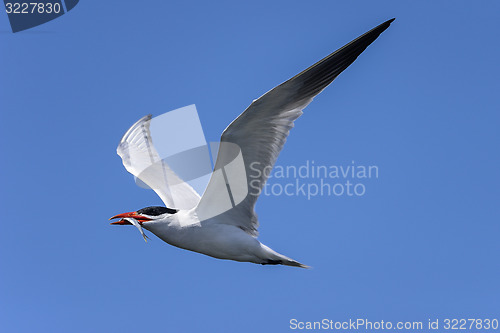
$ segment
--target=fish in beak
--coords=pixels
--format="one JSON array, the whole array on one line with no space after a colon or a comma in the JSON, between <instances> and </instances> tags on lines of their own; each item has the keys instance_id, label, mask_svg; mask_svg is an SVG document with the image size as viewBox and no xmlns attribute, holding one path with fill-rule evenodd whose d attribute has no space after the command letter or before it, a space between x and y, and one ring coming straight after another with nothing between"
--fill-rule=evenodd
<instances>
[{"instance_id":1,"label":"fish in beak","mask_svg":"<svg viewBox=\"0 0 500 333\"><path fill-rule=\"evenodd\" d=\"M110 223L110 224L119 225L132 225L136 226L146 243L148 238L145 234L142 227L142 222L146 222L151 220L152 219L141 215L136 212L129 212L127 213L119 214L112 217L108 220L119 218L121 219L119 221Z\"/></svg>"}]
</instances>

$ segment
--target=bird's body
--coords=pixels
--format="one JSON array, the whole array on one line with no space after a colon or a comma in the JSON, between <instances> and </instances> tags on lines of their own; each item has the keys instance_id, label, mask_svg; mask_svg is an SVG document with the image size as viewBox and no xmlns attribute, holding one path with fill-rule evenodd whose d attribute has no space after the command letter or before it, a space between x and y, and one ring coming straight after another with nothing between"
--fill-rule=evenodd
<instances>
[{"instance_id":1,"label":"bird's body","mask_svg":"<svg viewBox=\"0 0 500 333\"><path fill-rule=\"evenodd\" d=\"M158 154L154 146L149 129L151 116L145 116L133 125L125 134L118 147L118 153L122 158L125 168L155 191L168 207L149 207L136 211L117 215L113 217L122 219L112 224L131 224L136 226L146 238L141 228L148 230L171 245L217 258L261 264L278 264L301 267L308 267L274 251L257 240L258 219L254 207L262 189L296 119L302 115L302 110L365 50L391 23L394 19L381 24L292 78L271 90L256 100L226 128L221 137L221 142L212 176L202 197L180 178Z\"/></svg>"},{"instance_id":2,"label":"bird's body","mask_svg":"<svg viewBox=\"0 0 500 333\"><path fill-rule=\"evenodd\" d=\"M200 222L195 209L189 210L182 210L159 221L152 221L148 223L143 223L143 227L154 234L167 243L174 246L188 250L204 254L215 258L262 264L268 264L277 263L307 267L274 251L261 243L255 238L240 228L226 222L231 222L232 218L230 213L226 214L222 214Z\"/></svg>"}]
</instances>

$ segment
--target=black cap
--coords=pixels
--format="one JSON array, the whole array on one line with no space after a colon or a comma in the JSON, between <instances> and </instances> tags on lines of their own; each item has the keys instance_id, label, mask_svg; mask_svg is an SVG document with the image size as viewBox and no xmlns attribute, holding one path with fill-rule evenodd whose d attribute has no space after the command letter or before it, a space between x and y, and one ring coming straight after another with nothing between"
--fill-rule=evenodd
<instances>
[{"instance_id":1,"label":"black cap","mask_svg":"<svg viewBox=\"0 0 500 333\"><path fill-rule=\"evenodd\" d=\"M152 207L148 207L138 210L137 213L140 214L152 216L158 216L166 213L173 214L177 213L178 211L177 209L173 209L165 207L157 206L150 206Z\"/></svg>"}]
</instances>

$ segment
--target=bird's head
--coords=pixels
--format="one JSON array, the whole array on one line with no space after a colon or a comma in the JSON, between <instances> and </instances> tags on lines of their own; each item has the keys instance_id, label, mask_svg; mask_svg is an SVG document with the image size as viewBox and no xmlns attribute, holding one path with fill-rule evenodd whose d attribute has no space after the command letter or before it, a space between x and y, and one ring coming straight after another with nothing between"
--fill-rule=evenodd
<instances>
[{"instance_id":1,"label":"bird's head","mask_svg":"<svg viewBox=\"0 0 500 333\"><path fill-rule=\"evenodd\" d=\"M137 211L129 212L116 215L110 218L110 220L116 219L120 219L119 221L113 222L109 224L116 225L133 225L125 218L132 218L138 221L141 225L145 222L151 222L165 218L166 216L174 214L178 212L178 210L165 207L157 206L152 206L141 209Z\"/></svg>"}]
</instances>

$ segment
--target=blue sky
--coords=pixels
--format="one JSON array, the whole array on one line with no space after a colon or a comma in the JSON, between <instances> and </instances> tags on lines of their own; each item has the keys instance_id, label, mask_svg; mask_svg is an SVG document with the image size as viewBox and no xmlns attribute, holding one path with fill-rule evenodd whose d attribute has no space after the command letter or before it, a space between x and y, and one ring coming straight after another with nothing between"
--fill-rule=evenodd
<instances>
[{"instance_id":1,"label":"blue sky","mask_svg":"<svg viewBox=\"0 0 500 333\"><path fill-rule=\"evenodd\" d=\"M480 6L467 1L404 2L400 1L286 1L151 3L124 1L120 3L81 1L69 14L26 32L11 34L6 14L0 15L0 154L3 183L0 189L2 228L0 235L0 328L6 332L288 332L292 317L302 321L366 319L374 321L423 321L450 318L499 318L500 301L500 225L500 160L499 45L500 5L497 1L482 1ZM171 247L155 237L146 245L135 228L109 226L107 219L112 215L162 203L154 193L137 187L114 151L126 129L146 113L156 115L191 104L196 104L207 140L216 141L224 128L257 97L378 24L393 17L397 20L304 111L277 162L281 165L301 165L307 160L326 165L378 165L380 177L366 181L366 194L360 197L267 196L258 201L257 209L261 223L259 240L282 253L314 267L310 270L223 261Z\"/></svg>"}]
</instances>

